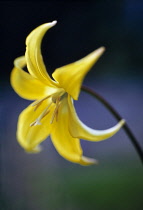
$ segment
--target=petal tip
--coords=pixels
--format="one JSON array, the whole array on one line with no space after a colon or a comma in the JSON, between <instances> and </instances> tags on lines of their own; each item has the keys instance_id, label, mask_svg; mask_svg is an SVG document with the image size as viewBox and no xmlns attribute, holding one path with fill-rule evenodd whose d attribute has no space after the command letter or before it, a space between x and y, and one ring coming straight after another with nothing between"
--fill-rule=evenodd
<instances>
[{"instance_id":1,"label":"petal tip","mask_svg":"<svg viewBox=\"0 0 143 210\"><path fill-rule=\"evenodd\" d=\"M123 118L120 122L120 125L123 126L126 122Z\"/></svg>"},{"instance_id":2,"label":"petal tip","mask_svg":"<svg viewBox=\"0 0 143 210\"><path fill-rule=\"evenodd\" d=\"M88 157L83 156L82 155L80 164L85 166L92 165L97 165L99 163L98 160L92 158L88 158Z\"/></svg>"},{"instance_id":3,"label":"petal tip","mask_svg":"<svg viewBox=\"0 0 143 210\"><path fill-rule=\"evenodd\" d=\"M100 50L105 51L107 49L103 46L99 48Z\"/></svg>"},{"instance_id":4,"label":"petal tip","mask_svg":"<svg viewBox=\"0 0 143 210\"><path fill-rule=\"evenodd\" d=\"M25 151L28 153L38 153L42 151L42 146L40 145L35 146L37 147L31 148L25 148Z\"/></svg>"},{"instance_id":5,"label":"petal tip","mask_svg":"<svg viewBox=\"0 0 143 210\"><path fill-rule=\"evenodd\" d=\"M94 51L96 55L100 56L99 57L103 54L106 49L103 45L102 47L99 48Z\"/></svg>"},{"instance_id":6,"label":"petal tip","mask_svg":"<svg viewBox=\"0 0 143 210\"><path fill-rule=\"evenodd\" d=\"M50 23L48 24L52 27L57 24L57 20L55 20Z\"/></svg>"}]
</instances>

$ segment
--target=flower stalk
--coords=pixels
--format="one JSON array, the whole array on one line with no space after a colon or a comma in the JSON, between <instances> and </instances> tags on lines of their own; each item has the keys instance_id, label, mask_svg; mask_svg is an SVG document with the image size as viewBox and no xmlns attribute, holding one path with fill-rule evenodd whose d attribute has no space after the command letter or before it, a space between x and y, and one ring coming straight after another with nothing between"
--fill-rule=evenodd
<instances>
[{"instance_id":1,"label":"flower stalk","mask_svg":"<svg viewBox=\"0 0 143 210\"><path fill-rule=\"evenodd\" d=\"M82 85L81 90L82 90L87 93L91 95L97 99L112 113L115 118L119 121L122 119L123 119L117 111L111 106L109 102L102 97L102 96L97 93L92 89L84 85ZM139 157L143 165L143 151L136 138L129 127L125 121L125 124L123 126L124 131L125 131L133 145L138 154Z\"/></svg>"}]
</instances>

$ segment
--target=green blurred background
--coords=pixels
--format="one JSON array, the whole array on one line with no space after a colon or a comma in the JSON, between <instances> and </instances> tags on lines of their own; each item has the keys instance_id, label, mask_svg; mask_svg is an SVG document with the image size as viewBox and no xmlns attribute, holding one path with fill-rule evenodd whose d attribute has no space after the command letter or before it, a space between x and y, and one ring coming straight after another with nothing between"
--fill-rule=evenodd
<instances>
[{"instance_id":1,"label":"green blurred background","mask_svg":"<svg viewBox=\"0 0 143 210\"><path fill-rule=\"evenodd\" d=\"M0 87L0 138L1 142L0 165L1 172L0 181L0 209L5 210L40 210L95 210L143 210L143 172L141 162L132 144L123 129L113 137L105 141L96 143L81 140L82 147L85 155L99 159L99 165L95 166L85 167L68 162L60 156L54 148L49 137L43 144L44 150L39 154L26 154L16 141L16 134L17 120L20 113L30 102L19 97L12 89L9 82L10 73L13 67L13 60L25 53L25 38L33 29L41 24L55 20L58 21L57 25L48 31L43 40L42 47L42 51L47 70L51 75L55 68L56 68L77 60L83 57L97 48L101 46L106 46L106 51L104 54L91 70L85 79L84 84L90 86L107 99L127 122L143 148L143 56L142 52L143 44L143 1L136 0L114 1L99 0L95 1L44 1L36 2L0 1L1 43L1 51L0 72L1 70ZM117 123L114 117L97 101L81 91L80 99L75 104L79 117L88 125L97 129L106 129Z\"/></svg>"}]
</instances>

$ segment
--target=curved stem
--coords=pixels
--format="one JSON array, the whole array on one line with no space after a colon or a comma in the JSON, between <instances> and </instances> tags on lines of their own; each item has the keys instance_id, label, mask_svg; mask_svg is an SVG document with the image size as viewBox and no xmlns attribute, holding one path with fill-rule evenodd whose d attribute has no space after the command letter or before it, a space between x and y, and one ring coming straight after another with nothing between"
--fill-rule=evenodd
<instances>
[{"instance_id":1,"label":"curved stem","mask_svg":"<svg viewBox=\"0 0 143 210\"><path fill-rule=\"evenodd\" d=\"M83 86L80 88L84 91L88 93L99 100L114 116L117 120L121 120L122 118L114 108L101 96L93 90L90 88L83 85ZM128 126L126 122L123 126L123 128L130 139L139 156L143 164L143 151L140 146L132 132Z\"/></svg>"}]
</instances>

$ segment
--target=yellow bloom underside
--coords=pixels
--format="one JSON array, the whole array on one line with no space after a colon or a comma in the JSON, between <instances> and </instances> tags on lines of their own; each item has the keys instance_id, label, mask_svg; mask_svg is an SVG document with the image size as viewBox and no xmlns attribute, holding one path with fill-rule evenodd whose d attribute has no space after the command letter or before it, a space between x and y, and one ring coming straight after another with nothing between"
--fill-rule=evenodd
<instances>
[{"instance_id":1,"label":"yellow bloom underside","mask_svg":"<svg viewBox=\"0 0 143 210\"><path fill-rule=\"evenodd\" d=\"M19 116L17 132L17 139L21 146L28 152L36 152L40 151L40 143L46 139L50 135L52 141L59 154L69 161L81 164L82 165L89 165L98 162L94 159L85 157L83 154L79 138L91 141L100 141L108 138L112 136L121 128L124 123L124 120L120 121L117 125L109 129L100 131L92 129L88 127L80 121L76 113L73 103L73 99L77 100L79 95L81 86L84 78L87 73L104 51L104 47L101 47L80 60L55 70L52 76L53 76L54 80L50 78L46 70L41 53L41 42L46 31L55 25L56 21L44 24L38 27L30 33L26 40L26 55L18 58L14 61L14 67L11 74L11 84L15 91L22 97L29 100L34 100L34 102L25 109ZM29 73L26 73L23 69L26 65Z\"/></svg>"}]
</instances>

